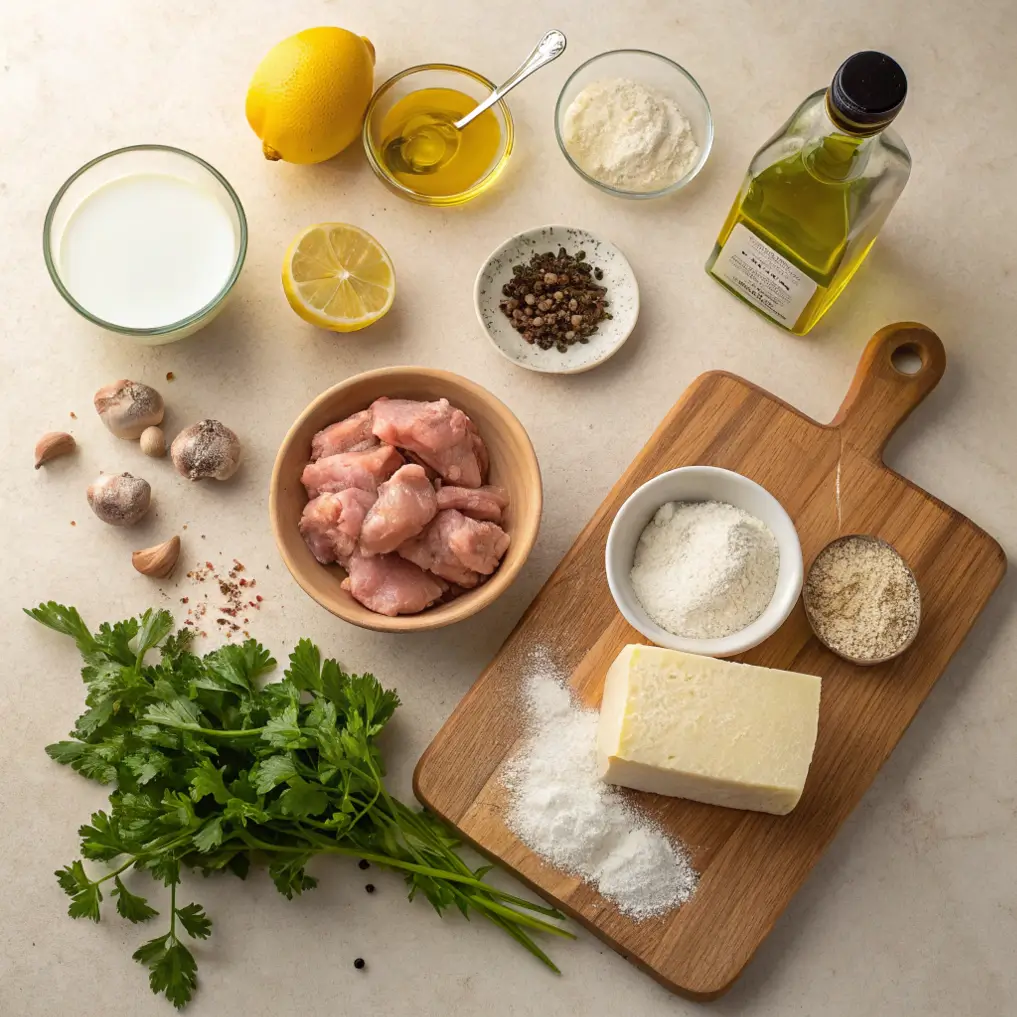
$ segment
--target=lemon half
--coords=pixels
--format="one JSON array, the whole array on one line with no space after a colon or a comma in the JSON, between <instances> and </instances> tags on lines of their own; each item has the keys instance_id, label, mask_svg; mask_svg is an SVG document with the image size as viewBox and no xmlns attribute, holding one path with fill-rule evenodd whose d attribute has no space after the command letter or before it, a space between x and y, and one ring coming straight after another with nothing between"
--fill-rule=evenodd
<instances>
[{"instance_id":1,"label":"lemon half","mask_svg":"<svg viewBox=\"0 0 1017 1017\"><path fill-rule=\"evenodd\" d=\"M282 272L283 288L291 307L303 319L319 327L338 332L350 332L365 328L385 315L391 307L395 293L395 270L387 252L370 234L353 225L341 223L323 223L309 227L296 236L285 255Z\"/></svg>"}]
</instances>

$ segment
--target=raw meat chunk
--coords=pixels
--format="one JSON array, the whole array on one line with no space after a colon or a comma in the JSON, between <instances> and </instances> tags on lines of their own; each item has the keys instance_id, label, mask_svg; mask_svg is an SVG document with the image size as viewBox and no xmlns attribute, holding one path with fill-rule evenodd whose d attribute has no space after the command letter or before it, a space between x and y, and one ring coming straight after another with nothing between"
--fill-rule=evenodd
<instances>
[{"instance_id":1,"label":"raw meat chunk","mask_svg":"<svg viewBox=\"0 0 1017 1017\"><path fill-rule=\"evenodd\" d=\"M407 541L398 548L398 554L419 567L437 575L458 587L465 589L471 589L477 586L482 578L479 573L463 565L450 548L444 530L448 527L442 523L447 512L439 512L433 521L417 536Z\"/></svg>"},{"instance_id":2,"label":"raw meat chunk","mask_svg":"<svg viewBox=\"0 0 1017 1017\"><path fill-rule=\"evenodd\" d=\"M455 509L445 509L438 512L437 516L421 534L400 546L398 552L401 556L455 584L467 588L475 587L481 580L481 574L491 574L509 546L509 535L494 523L474 521Z\"/></svg>"},{"instance_id":3,"label":"raw meat chunk","mask_svg":"<svg viewBox=\"0 0 1017 1017\"><path fill-rule=\"evenodd\" d=\"M437 518L444 517L441 530L450 550L464 566L482 574L492 574L507 550L510 542L509 535L496 523L473 520L454 509L444 509Z\"/></svg>"},{"instance_id":4,"label":"raw meat chunk","mask_svg":"<svg viewBox=\"0 0 1017 1017\"><path fill-rule=\"evenodd\" d=\"M408 449L440 474L443 479L467 487L478 487L481 483L481 471L474 448L472 424L462 411L450 405L447 399L428 402L381 397L372 404L373 433L383 442Z\"/></svg>"},{"instance_id":5,"label":"raw meat chunk","mask_svg":"<svg viewBox=\"0 0 1017 1017\"><path fill-rule=\"evenodd\" d=\"M336 493L324 493L307 503L303 511L299 525L300 533L317 560L324 564L346 559L354 552L365 515L375 500L376 495L356 488L349 488Z\"/></svg>"},{"instance_id":6,"label":"raw meat chunk","mask_svg":"<svg viewBox=\"0 0 1017 1017\"><path fill-rule=\"evenodd\" d=\"M372 433L371 410L364 410L325 428L313 436L311 444L311 461L341 453L367 450L378 445L379 441Z\"/></svg>"},{"instance_id":7,"label":"raw meat chunk","mask_svg":"<svg viewBox=\"0 0 1017 1017\"><path fill-rule=\"evenodd\" d=\"M437 509L455 509L474 519L500 523L502 518L503 511L509 504L508 494L503 488L495 486L487 486L476 488L467 488L443 484L437 491Z\"/></svg>"},{"instance_id":8,"label":"raw meat chunk","mask_svg":"<svg viewBox=\"0 0 1017 1017\"><path fill-rule=\"evenodd\" d=\"M366 555L388 553L396 550L401 543L419 533L437 513L437 501L435 491L422 466L406 465L401 467L386 481L379 486L377 499L366 515L360 536L361 551Z\"/></svg>"},{"instance_id":9,"label":"raw meat chunk","mask_svg":"<svg viewBox=\"0 0 1017 1017\"><path fill-rule=\"evenodd\" d=\"M348 576L341 585L359 602L372 611L389 616L416 613L423 610L440 598L448 585L393 553L367 557L356 551L348 562Z\"/></svg>"},{"instance_id":10,"label":"raw meat chunk","mask_svg":"<svg viewBox=\"0 0 1017 1017\"><path fill-rule=\"evenodd\" d=\"M301 480L307 490L309 498L315 498L322 493L336 493L347 488L355 487L372 493L376 492L378 484L387 479L403 464L402 458L395 449L387 445L380 445L376 448L357 452L347 452L325 457L308 464L304 469Z\"/></svg>"}]
</instances>

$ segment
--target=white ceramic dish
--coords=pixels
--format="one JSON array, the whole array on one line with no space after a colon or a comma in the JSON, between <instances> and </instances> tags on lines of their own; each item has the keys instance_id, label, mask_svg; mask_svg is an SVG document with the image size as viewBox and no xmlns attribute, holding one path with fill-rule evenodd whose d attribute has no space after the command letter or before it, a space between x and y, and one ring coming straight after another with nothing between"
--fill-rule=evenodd
<instances>
[{"instance_id":1,"label":"white ceramic dish","mask_svg":"<svg viewBox=\"0 0 1017 1017\"><path fill-rule=\"evenodd\" d=\"M800 542L791 518L777 500L759 484L733 471L707 466L689 466L659 475L637 489L620 508L612 524L607 541L605 561L607 577L612 596L625 619L645 637L658 645L682 651L716 657L731 657L756 646L777 631L792 611L801 592L803 580L803 562ZM761 519L775 535L779 552L779 568L776 588L770 603L757 620L731 636L715 639L692 639L676 636L657 625L645 612L632 589L630 574L639 537L654 514L663 504L673 501L725 501Z\"/></svg>"},{"instance_id":2,"label":"white ceramic dish","mask_svg":"<svg viewBox=\"0 0 1017 1017\"><path fill-rule=\"evenodd\" d=\"M561 225L547 225L525 231L505 241L487 258L475 281L474 300L478 319L495 348L510 361L523 368L544 373L575 374L589 370L613 356L633 331L639 312L638 286L629 262L618 248L585 230ZM512 266L529 261L533 253L562 247L572 254L584 249L589 263L603 270L602 284L607 287L607 297L613 318L601 322L587 344L576 343L563 354L554 349L543 350L526 342L512 327L498 305L503 299L502 288L512 277Z\"/></svg>"}]
</instances>

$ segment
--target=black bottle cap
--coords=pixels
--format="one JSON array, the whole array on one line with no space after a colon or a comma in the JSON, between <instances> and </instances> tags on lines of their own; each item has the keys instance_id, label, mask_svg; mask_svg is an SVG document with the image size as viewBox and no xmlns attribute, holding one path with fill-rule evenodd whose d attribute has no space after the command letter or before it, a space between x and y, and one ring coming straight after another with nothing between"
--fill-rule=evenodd
<instances>
[{"instance_id":1,"label":"black bottle cap","mask_svg":"<svg viewBox=\"0 0 1017 1017\"><path fill-rule=\"evenodd\" d=\"M848 58L837 70L828 93L828 105L831 116L839 125L854 133L871 134L883 129L893 120L903 105L907 92L907 81L904 71L897 62L885 54L874 51L863 51Z\"/></svg>"}]
</instances>

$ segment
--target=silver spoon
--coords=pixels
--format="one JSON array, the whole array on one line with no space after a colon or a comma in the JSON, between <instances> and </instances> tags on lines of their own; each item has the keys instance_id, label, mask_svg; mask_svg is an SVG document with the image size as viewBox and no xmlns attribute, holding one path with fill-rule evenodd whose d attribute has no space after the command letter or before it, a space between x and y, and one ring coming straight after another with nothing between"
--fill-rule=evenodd
<instances>
[{"instance_id":1,"label":"silver spoon","mask_svg":"<svg viewBox=\"0 0 1017 1017\"><path fill-rule=\"evenodd\" d=\"M430 118L416 130L398 136L385 144L384 161L392 172L418 175L434 173L443 167L456 153L459 143L459 133L481 114L487 110L533 73L554 60L564 52L568 40L561 31L552 30L546 34L510 78L460 120L436 123Z\"/></svg>"}]
</instances>

